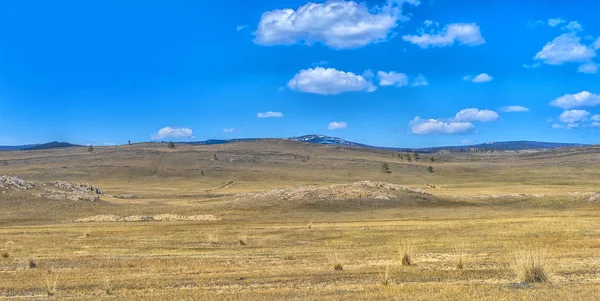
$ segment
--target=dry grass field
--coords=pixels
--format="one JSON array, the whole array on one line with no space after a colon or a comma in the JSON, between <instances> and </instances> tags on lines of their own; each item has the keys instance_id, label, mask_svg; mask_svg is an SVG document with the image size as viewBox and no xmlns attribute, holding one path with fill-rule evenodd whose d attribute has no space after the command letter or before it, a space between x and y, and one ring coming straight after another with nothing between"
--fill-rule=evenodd
<instances>
[{"instance_id":1,"label":"dry grass field","mask_svg":"<svg viewBox=\"0 0 600 301\"><path fill-rule=\"evenodd\" d=\"M0 152L0 175L16 175L36 186L27 190L8 190L0 196L0 299L144 300L600 300L600 198L596 194L600 189L600 147L520 152L422 154L422 162L400 160L395 152L308 144L279 140L264 140L207 146L178 145L176 149L168 149L165 144L144 144L97 148L90 154L86 148ZM98 201L36 197L41 190L55 190L52 181L88 183L103 190ZM101 215L123 217L130 222L74 222L79 219ZM158 220L164 213L187 217L213 215L219 220ZM390 165L391 173L380 172L382 163Z\"/></svg>"}]
</instances>

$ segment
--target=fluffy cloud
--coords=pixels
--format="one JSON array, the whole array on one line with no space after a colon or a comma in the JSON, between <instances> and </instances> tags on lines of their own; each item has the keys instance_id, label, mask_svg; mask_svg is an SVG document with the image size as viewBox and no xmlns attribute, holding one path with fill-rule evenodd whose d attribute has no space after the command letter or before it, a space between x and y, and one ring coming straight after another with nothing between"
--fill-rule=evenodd
<instances>
[{"instance_id":1,"label":"fluffy cloud","mask_svg":"<svg viewBox=\"0 0 600 301\"><path fill-rule=\"evenodd\" d=\"M563 28L564 30L571 31L583 31L583 27L582 26L579 22L575 21L571 21L564 27Z\"/></svg>"},{"instance_id":2,"label":"fluffy cloud","mask_svg":"<svg viewBox=\"0 0 600 301\"><path fill-rule=\"evenodd\" d=\"M550 18L547 23L549 26L554 27L555 27L567 21L563 20L565 19L559 18Z\"/></svg>"},{"instance_id":3,"label":"fluffy cloud","mask_svg":"<svg viewBox=\"0 0 600 301\"><path fill-rule=\"evenodd\" d=\"M493 80L493 77L492 77L486 73L482 73L474 77L471 81L476 83L480 83L489 82Z\"/></svg>"},{"instance_id":4,"label":"fluffy cloud","mask_svg":"<svg viewBox=\"0 0 600 301\"><path fill-rule=\"evenodd\" d=\"M222 130L224 131L222 132L229 133L234 132L235 130L235 128L226 128Z\"/></svg>"},{"instance_id":5,"label":"fluffy cloud","mask_svg":"<svg viewBox=\"0 0 600 301\"><path fill-rule=\"evenodd\" d=\"M344 129L347 128L347 123L343 121L339 121L339 122L334 121L329 123L328 128L330 130Z\"/></svg>"},{"instance_id":6,"label":"fluffy cloud","mask_svg":"<svg viewBox=\"0 0 600 301\"><path fill-rule=\"evenodd\" d=\"M592 107L600 105L600 95L591 93L587 91L583 91L575 94L567 94L557 98L550 103L551 106L559 107L565 109L569 109L579 107Z\"/></svg>"},{"instance_id":7,"label":"fluffy cloud","mask_svg":"<svg viewBox=\"0 0 600 301\"><path fill-rule=\"evenodd\" d=\"M429 85L425 78L422 74L419 74L413 81L411 85L415 87L424 86L425 86Z\"/></svg>"},{"instance_id":8,"label":"fluffy cloud","mask_svg":"<svg viewBox=\"0 0 600 301\"><path fill-rule=\"evenodd\" d=\"M592 45L592 47L596 50L600 49L600 36L599 39L598 37Z\"/></svg>"},{"instance_id":9,"label":"fluffy cloud","mask_svg":"<svg viewBox=\"0 0 600 301\"><path fill-rule=\"evenodd\" d=\"M241 31L245 29L246 27L247 29L247 25L240 25L236 27L236 31L240 32Z\"/></svg>"},{"instance_id":10,"label":"fluffy cloud","mask_svg":"<svg viewBox=\"0 0 600 301\"><path fill-rule=\"evenodd\" d=\"M554 65L560 65L566 62L581 62L588 61L597 55L593 49L580 43L581 38L571 33L565 33L555 38L544 46L543 46L542 50L537 53L534 58L536 60L540 60L547 64Z\"/></svg>"},{"instance_id":11,"label":"fluffy cloud","mask_svg":"<svg viewBox=\"0 0 600 301\"><path fill-rule=\"evenodd\" d=\"M389 72L379 71L377 75L379 79L379 85L382 86L389 86L394 85L400 87L408 85L408 77L406 74L402 73L398 73L393 71Z\"/></svg>"},{"instance_id":12,"label":"fluffy cloud","mask_svg":"<svg viewBox=\"0 0 600 301\"><path fill-rule=\"evenodd\" d=\"M501 110L505 112L525 112L529 111L529 109L525 107L521 106L508 106L501 109Z\"/></svg>"},{"instance_id":13,"label":"fluffy cloud","mask_svg":"<svg viewBox=\"0 0 600 301\"><path fill-rule=\"evenodd\" d=\"M582 110L568 110L564 112L559 116L559 120L564 123L571 125L575 125L587 120L587 119L590 114L588 111Z\"/></svg>"},{"instance_id":14,"label":"fluffy cloud","mask_svg":"<svg viewBox=\"0 0 600 301\"><path fill-rule=\"evenodd\" d=\"M193 132L191 129L187 128L178 128L164 127L150 137L154 140L171 139L176 139L193 138Z\"/></svg>"},{"instance_id":15,"label":"fluffy cloud","mask_svg":"<svg viewBox=\"0 0 600 301\"><path fill-rule=\"evenodd\" d=\"M385 5L378 7L369 7L363 2L359 3L352 1L328 1L324 3L314 3L310 2L294 10L290 8L277 9L263 13L255 33L255 43L263 45L287 45L302 42L309 44L319 42L335 49L356 48L387 40L399 21L408 21L408 17L402 15L402 7L404 3L410 4L415 6L420 4L419 0L387 0Z\"/></svg>"},{"instance_id":16,"label":"fluffy cloud","mask_svg":"<svg viewBox=\"0 0 600 301\"><path fill-rule=\"evenodd\" d=\"M596 122L600 122L600 115L598 114L597 114L593 116L592 115L591 120Z\"/></svg>"},{"instance_id":17,"label":"fluffy cloud","mask_svg":"<svg viewBox=\"0 0 600 301\"><path fill-rule=\"evenodd\" d=\"M583 73L593 74L597 73L599 65L593 62L589 62L579 66L577 70L578 72Z\"/></svg>"},{"instance_id":18,"label":"fluffy cloud","mask_svg":"<svg viewBox=\"0 0 600 301\"><path fill-rule=\"evenodd\" d=\"M282 112L277 112L269 111L267 112L261 113L257 113L257 117L260 118L279 118L284 116Z\"/></svg>"},{"instance_id":19,"label":"fluffy cloud","mask_svg":"<svg viewBox=\"0 0 600 301\"><path fill-rule=\"evenodd\" d=\"M401 38L406 41L419 46L422 48L435 47L441 47L450 46L457 42L464 45L477 46L485 43L485 41L481 35L479 27L476 23L454 23L448 25L441 30L437 32L433 30L429 33L425 33L424 29L419 30L420 35L406 35ZM425 23L426 27L430 27L433 23Z\"/></svg>"},{"instance_id":20,"label":"fluffy cloud","mask_svg":"<svg viewBox=\"0 0 600 301\"><path fill-rule=\"evenodd\" d=\"M564 128L564 126L560 124L552 124L552 128L556 129L563 128Z\"/></svg>"},{"instance_id":21,"label":"fluffy cloud","mask_svg":"<svg viewBox=\"0 0 600 301\"><path fill-rule=\"evenodd\" d=\"M455 115L454 120L457 121L474 121L487 122L496 120L500 117L495 111L489 110L480 110L476 108L467 108L469 109L464 109L460 111Z\"/></svg>"},{"instance_id":22,"label":"fluffy cloud","mask_svg":"<svg viewBox=\"0 0 600 301\"><path fill-rule=\"evenodd\" d=\"M288 82L287 86L292 90L323 95L333 95L345 92L354 91L361 91L372 92L376 90L376 87L362 76L349 72L340 71L333 68L318 67L302 70L298 73Z\"/></svg>"},{"instance_id":23,"label":"fluffy cloud","mask_svg":"<svg viewBox=\"0 0 600 301\"><path fill-rule=\"evenodd\" d=\"M474 127L473 123L467 122L446 122L435 119L422 119L417 116L409 124L411 133L420 135L439 134L456 134L465 133L471 131Z\"/></svg>"},{"instance_id":24,"label":"fluffy cloud","mask_svg":"<svg viewBox=\"0 0 600 301\"><path fill-rule=\"evenodd\" d=\"M600 122L593 122L592 125L592 127L600 127Z\"/></svg>"}]
</instances>

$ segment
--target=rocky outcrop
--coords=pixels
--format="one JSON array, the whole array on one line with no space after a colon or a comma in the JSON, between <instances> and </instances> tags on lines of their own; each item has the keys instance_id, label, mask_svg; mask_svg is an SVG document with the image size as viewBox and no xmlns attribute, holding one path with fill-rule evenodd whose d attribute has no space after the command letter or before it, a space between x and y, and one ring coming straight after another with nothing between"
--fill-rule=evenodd
<instances>
[{"instance_id":1,"label":"rocky outcrop","mask_svg":"<svg viewBox=\"0 0 600 301\"><path fill-rule=\"evenodd\" d=\"M24 180L16 176L9 176L5 175L0 177L0 188L1 194L23 193L24 190L26 194L41 198L55 200L91 201L98 201L103 193L100 189L89 184L81 183L73 183L61 181L57 181L44 183L35 183Z\"/></svg>"},{"instance_id":2,"label":"rocky outcrop","mask_svg":"<svg viewBox=\"0 0 600 301\"><path fill-rule=\"evenodd\" d=\"M75 220L75 222L141 222L156 222L179 221L217 221L222 220L218 217L213 215L202 215L186 216L170 214L161 214L152 216L150 215L138 215L128 216L122 217L114 215L99 215Z\"/></svg>"},{"instance_id":3,"label":"rocky outcrop","mask_svg":"<svg viewBox=\"0 0 600 301\"><path fill-rule=\"evenodd\" d=\"M5 175L1 175L3 176L0 176L0 190L4 191L13 190L26 190L34 188L34 184L31 182L26 181L16 176Z\"/></svg>"}]
</instances>

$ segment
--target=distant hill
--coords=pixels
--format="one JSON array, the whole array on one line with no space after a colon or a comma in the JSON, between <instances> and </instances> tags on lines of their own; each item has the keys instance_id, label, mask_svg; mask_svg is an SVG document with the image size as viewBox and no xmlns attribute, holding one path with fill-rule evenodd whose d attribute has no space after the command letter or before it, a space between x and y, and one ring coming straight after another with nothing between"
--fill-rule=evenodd
<instances>
[{"instance_id":1,"label":"distant hill","mask_svg":"<svg viewBox=\"0 0 600 301\"><path fill-rule=\"evenodd\" d=\"M325 145L333 145L353 147L357 147L386 150L405 152L412 152L414 151L427 153L445 150L450 151L473 151L476 149L482 149L502 151L515 151L539 149L552 149L570 147L587 146L584 144L547 142L527 141L515 141L493 142L471 145L434 147L424 148L404 148L382 147L368 145L345 140L340 138L322 135L306 135L302 136L285 138L283 140L302 142ZM49 142L51 143L16 146L0 146L0 151L17 150L39 150L82 146L64 142ZM261 140L261 138L242 138L240 139L214 139L203 141L177 142L180 144L199 145L212 145Z\"/></svg>"}]
</instances>

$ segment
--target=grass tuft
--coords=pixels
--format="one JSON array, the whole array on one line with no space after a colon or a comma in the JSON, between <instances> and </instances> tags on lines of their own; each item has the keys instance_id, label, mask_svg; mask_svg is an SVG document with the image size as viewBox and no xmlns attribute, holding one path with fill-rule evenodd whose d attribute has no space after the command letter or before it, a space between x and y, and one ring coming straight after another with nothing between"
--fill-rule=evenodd
<instances>
[{"instance_id":1,"label":"grass tuft","mask_svg":"<svg viewBox=\"0 0 600 301\"><path fill-rule=\"evenodd\" d=\"M43 287L48 297L49 296L55 296L57 292L57 286L59 278L57 274L56 276L52 271L53 270L48 270L45 277L41 281Z\"/></svg>"},{"instance_id":2,"label":"grass tuft","mask_svg":"<svg viewBox=\"0 0 600 301\"><path fill-rule=\"evenodd\" d=\"M245 246L247 245L248 241L247 239L248 237L247 233L244 233L238 236L238 241L240 245Z\"/></svg>"},{"instance_id":3,"label":"grass tuft","mask_svg":"<svg viewBox=\"0 0 600 301\"><path fill-rule=\"evenodd\" d=\"M549 270L548 259L546 251L520 250L514 255L510 264L512 268L521 282L532 283L549 282Z\"/></svg>"},{"instance_id":4,"label":"grass tuft","mask_svg":"<svg viewBox=\"0 0 600 301\"><path fill-rule=\"evenodd\" d=\"M4 247L0 253L1 257L4 258L9 258L10 256L10 250L14 242L10 241L6 243L5 243Z\"/></svg>"},{"instance_id":5,"label":"grass tuft","mask_svg":"<svg viewBox=\"0 0 600 301\"><path fill-rule=\"evenodd\" d=\"M28 266L30 269L34 269L38 267L38 265L37 261L34 257L30 257L29 259L28 257Z\"/></svg>"},{"instance_id":6,"label":"grass tuft","mask_svg":"<svg viewBox=\"0 0 600 301\"><path fill-rule=\"evenodd\" d=\"M208 233L207 235L207 239L209 243L213 245L217 245L219 243L220 239L219 235L215 233Z\"/></svg>"},{"instance_id":7,"label":"grass tuft","mask_svg":"<svg viewBox=\"0 0 600 301\"><path fill-rule=\"evenodd\" d=\"M462 270L464 269L465 259L465 251L464 247L455 247L453 252L456 259L456 265L455 265L458 270Z\"/></svg>"},{"instance_id":8,"label":"grass tuft","mask_svg":"<svg viewBox=\"0 0 600 301\"><path fill-rule=\"evenodd\" d=\"M344 267L344 263L341 259L341 258L337 252L334 252L329 255L329 259L330 263L333 268L334 271L343 271Z\"/></svg>"},{"instance_id":9,"label":"grass tuft","mask_svg":"<svg viewBox=\"0 0 600 301\"><path fill-rule=\"evenodd\" d=\"M401 259L401 265L404 266L410 266L414 265L413 254L414 245L412 244L403 244L399 249L399 251Z\"/></svg>"},{"instance_id":10,"label":"grass tuft","mask_svg":"<svg viewBox=\"0 0 600 301\"><path fill-rule=\"evenodd\" d=\"M387 266L379 272L378 277L379 283L383 286L388 286L391 282L391 275L390 271L389 266Z\"/></svg>"}]
</instances>

